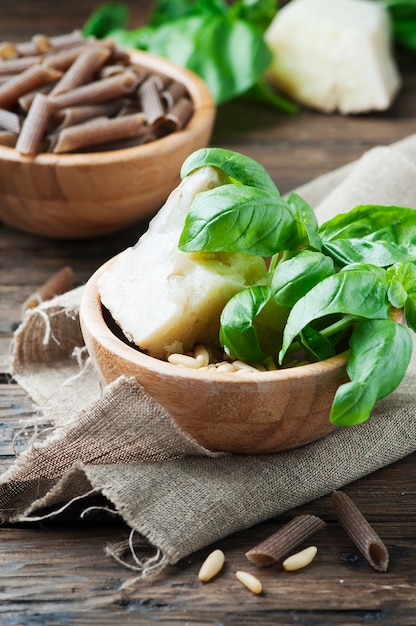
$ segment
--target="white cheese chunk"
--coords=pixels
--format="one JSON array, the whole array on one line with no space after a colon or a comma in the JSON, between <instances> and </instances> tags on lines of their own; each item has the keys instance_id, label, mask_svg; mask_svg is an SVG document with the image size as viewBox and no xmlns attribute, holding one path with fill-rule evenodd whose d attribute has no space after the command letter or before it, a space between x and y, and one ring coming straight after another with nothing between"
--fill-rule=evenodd
<instances>
[{"instance_id":1,"label":"white cheese chunk","mask_svg":"<svg viewBox=\"0 0 416 626\"><path fill-rule=\"evenodd\" d=\"M274 55L268 76L275 86L302 104L327 112L338 111L343 114L347 114L386 109L390 106L401 84L401 79L392 54L389 16L381 3L370 0L293 0L279 11L265 34L265 39Z\"/></svg>"},{"instance_id":2,"label":"white cheese chunk","mask_svg":"<svg viewBox=\"0 0 416 626\"><path fill-rule=\"evenodd\" d=\"M214 168L204 167L191 174L173 191L165 204L151 222L148 229L135 246L124 251L106 273L101 276L98 287L102 303L109 311L128 339L153 356L166 359L171 353L191 350L197 341L218 345L219 317L222 309L229 298L247 285L267 279L267 272L263 259L243 254L231 253L184 253L178 249L178 241L193 198L200 192L217 186L223 183L221 176Z\"/></svg>"}]
</instances>

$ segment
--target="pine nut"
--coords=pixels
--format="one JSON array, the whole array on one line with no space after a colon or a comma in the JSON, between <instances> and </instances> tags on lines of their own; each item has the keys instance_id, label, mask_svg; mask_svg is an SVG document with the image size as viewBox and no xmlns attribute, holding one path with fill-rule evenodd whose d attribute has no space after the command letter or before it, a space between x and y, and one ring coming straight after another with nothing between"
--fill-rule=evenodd
<instances>
[{"instance_id":1,"label":"pine nut","mask_svg":"<svg viewBox=\"0 0 416 626\"><path fill-rule=\"evenodd\" d=\"M175 365L186 367L194 369L199 369L201 366L201 362L194 358L194 357L183 354L178 353L174 353L168 356L168 361Z\"/></svg>"},{"instance_id":2,"label":"pine nut","mask_svg":"<svg viewBox=\"0 0 416 626\"><path fill-rule=\"evenodd\" d=\"M283 563L283 568L287 571L293 571L304 568L312 562L315 557L317 553L317 546L311 546L287 558Z\"/></svg>"},{"instance_id":3,"label":"pine nut","mask_svg":"<svg viewBox=\"0 0 416 626\"><path fill-rule=\"evenodd\" d=\"M205 346L201 344L197 344L195 347L194 352L194 356L198 361L198 359L202 361L203 366L207 366L210 362L210 354L209 350Z\"/></svg>"},{"instance_id":4,"label":"pine nut","mask_svg":"<svg viewBox=\"0 0 416 626\"><path fill-rule=\"evenodd\" d=\"M236 571L236 577L242 585L243 585L250 591L255 594L261 594L263 590L262 583L253 575L247 572L243 571Z\"/></svg>"},{"instance_id":5,"label":"pine nut","mask_svg":"<svg viewBox=\"0 0 416 626\"><path fill-rule=\"evenodd\" d=\"M223 566L225 561L225 556L221 549L217 549L210 553L203 563L198 573L198 577L201 582L207 582L213 578L219 573Z\"/></svg>"},{"instance_id":6,"label":"pine nut","mask_svg":"<svg viewBox=\"0 0 416 626\"><path fill-rule=\"evenodd\" d=\"M232 363L226 362L220 362L222 363L218 364L216 368L218 372L223 372L227 373L230 372L234 372L237 370L236 369Z\"/></svg>"}]
</instances>

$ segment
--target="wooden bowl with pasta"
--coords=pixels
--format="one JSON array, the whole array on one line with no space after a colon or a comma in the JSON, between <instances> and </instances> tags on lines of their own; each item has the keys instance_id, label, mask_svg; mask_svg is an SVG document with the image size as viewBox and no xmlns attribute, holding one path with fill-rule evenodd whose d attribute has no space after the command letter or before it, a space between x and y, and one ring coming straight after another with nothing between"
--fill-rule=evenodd
<instances>
[{"instance_id":1,"label":"wooden bowl with pasta","mask_svg":"<svg viewBox=\"0 0 416 626\"><path fill-rule=\"evenodd\" d=\"M179 180L180 165L191 152L209 143L215 118L215 105L206 85L198 76L163 59L141 51L128 52L131 63L152 78L162 77L160 92L169 83L179 86L186 92L188 117L179 125L178 116L170 115L164 130L153 124L155 131L145 136L143 129L136 132L143 135L138 143L134 137L118 144L110 141L109 124L99 125L100 119L94 119L92 129L85 126L77 136L73 133L58 144L56 134L49 143L54 146L46 151L44 138L36 154L33 146L36 141L36 131L52 100L55 114L58 107L60 119L64 118L66 109L72 109L73 101L64 93L48 99L41 95L33 101L17 140L11 145L0 145L0 221L24 231L53 238L78 239L100 236L124 228L150 216L158 210ZM0 108L13 108L4 88L0 85ZM87 97L83 103L82 98L74 103L78 109L91 104ZM93 145L78 148L80 141L92 138ZM58 84L64 73L55 68ZM0 131L0 136L14 134ZM97 140L97 133L102 133L102 137Z\"/></svg>"},{"instance_id":2,"label":"wooden bowl with pasta","mask_svg":"<svg viewBox=\"0 0 416 626\"><path fill-rule=\"evenodd\" d=\"M81 326L86 346L105 385L123 375L135 378L171 415L180 428L209 450L239 453L270 453L299 447L316 440L333 430L329 417L332 401L339 385L347 380L345 368L348 357L343 354L321 362L276 371L227 373L213 370L203 371L178 366L149 356L127 344L102 306L97 284L101 275L115 262L113 258L96 271L84 287L80 309Z\"/></svg>"}]
</instances>

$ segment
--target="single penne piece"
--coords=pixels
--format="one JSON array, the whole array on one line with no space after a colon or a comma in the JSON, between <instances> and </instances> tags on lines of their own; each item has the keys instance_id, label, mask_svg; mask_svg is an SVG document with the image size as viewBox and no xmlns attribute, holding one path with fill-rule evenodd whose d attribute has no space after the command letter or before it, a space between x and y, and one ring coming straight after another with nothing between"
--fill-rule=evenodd
<instances>
[{"instance_id":1,"label":"single penne piece","mask_svg":"<svg viewBox=\"0 0 416 626\"><path fill-rule=\"evenodd\" d=\"M44 67L37 63L0 86L0 108L9 108L15 104L21 96L42 86L55 80L61 76L61 73L54 69Z\"/></svg>"},{"instance_id":2,"label":"single penne piece","mask_svg":"<svg viewBox=\"0 0 416 626\"><path fill-rule=\"evenodd\" d=\"M331 498L331 503L336 516L341 525L371 566L378 571L384 572L387 570L389 561L389 554L385 545L378 535L358 508L349 497L345 493L338 491L333 491Z\"/></svg>"},{"instance_id":3,"label":"single penne piece","mask_svg":"<svg viewBox=\"0 0 416 626\"><path fill-rule=\"evenodd\" d=\"M34 155L39 151L45 132L55 108L54 104L45 94L37 93L34 99L32 105L24 122L16 144L16 150L22 154L29 155Z\"/></svg>"},{"instance_id":4,"label":"single penne piece","mask_svg":"<svg viewBox=\"0 0 416 626\"><path fill-rule=\"evenodd\" d=\"M130 138L139 135L144 123L145 118L142 112L134 115L124 116L111 119L106 118L98 119L64 129L58 135L53 151L55 153L73 152L80 149L126 138Z\"/></svg>"},{"instance_id":5,"label":"single penne piece","mask_svg":"<svg viewBox=\"0 0 416 626\"><path fill-rule=\"evenodd\" d=\"M144 81L139 87L138 92L142 107L146 117L147 122L151 126L160 122L164 119L165 111L158 86L158 77L151 76Z\"/></svg>"},{"instance_id":6,"label":"single penne piece","mask_svg":"<svg viewBox=\"0 0 416 626\"><path fill-rule=\"evenodd\" d=\"M17 134L21 131L21 120L18 114L12 112L5 109L0 109L0 128L7 131Z\"/></svg>"},{"instance_id":7,"label":"single penne piece","mask_svg":"<svg viewBox=\"0 0 416 626\"><path fill-rule=\"evenodd\" d=\"M33 36L31 40L25 42L21 42L16 44L16 49L18 56L22 57L27 56L35 56L43 54L49 51L51 47L49 40L45 35L38 34Z\"/></svg>"},{"instance_id":8,"label":"single penne piece","mask_svg":"<svg viewBox=\"0 0 416 626\"><path fill-rule=\"evenodd\" d=\"M75 276L71 267L66 266L55 273L33 293L29 296L23 304L22 307L23 312L35 307L43 302L51 299L55 296L62 294L71 289L73 285Z\"/></svg>"},{"instance_id":9,"label":"single penne piece","mask_svg":"<svg viewBox=\"0 0 416 626\"><path fill-rule=\"evenodd\" d=\"M17 57L4 59L0 59L0 76L5 75L17 75L26 70L39 63L41 57L37 56L27 57Z\"/></svg>"},{"instance_id":10,"label":"single penne piece","mask_svg":"<svg viewBox=\"0 0 416 626\"><path fill-rule=\"evenodd\" d=\"M174 130L178 130L183 128L187 123L191 117L193 112L193 105L190 99L185 97L182 97L175 103L171 110L167 113L165 117L165 121L168 125L170 129Z\"/></svg>"},{"instance_id":11,"label":"single penne piece","mask_svg":"<svg viewBox=\"0 0 416 626\"><path fill-rule=\"evenodd\" d=\"M103 65L110 55L111 51L108 47L102 46L89 46L80 53L66 72L65 72L52 91L52 95L56 95L67 92L90 81L99 68Z\"/></svg>"},{"instance_id":12,"label":"single penne piece","mask_svg":"<svg viewBox=\"0 0 416 626\"><path fill-rule=\"evenodd\" d=\"M161 93L161 98L165 103L168 110L171 109L178 100L186 95L186 88L183 84L178 81L173 81L165 87Z\"/></svg>"},{"instance_id":13,"label":"single penne piece","mask_svg":"<svg viewBox=\"0 0 416 626\"><path fill-rule=\"evenodd\" d=\"M54 117L58 130L79 124L85 121L105 116L106 117L111 117L117 114L123 105L122 101L111 101L101 104L81 105L58 110Z\"/></svg>"},{"instance_id":14,"label":"single penne piece","mask_svg":"<svg viewBox=\"0 0 416 626\"><path fill-rule=\"evenodd\" d=\"M311 515L300 515L295 517L277 531L246 553L247 559L259 565L265 566L272 565L282 560L311 536L325 526L325 522L317 516Z\"/></svg>"},{"instance_id":15,"label":"single penne piece","mask_svg":"<svg viewBox=\"0 0 416 626\"><path fill-rule=\"evenodd\" d=\"M8 147L15 147L17 141L18 135L9 131L1 131L0 129L0 145Z\"/></svg>"},{"instance_id":16,"label":"single penne piece","mask_svg":"<svg viewBox=\"0 0 416 626\"><path fill-rule=\"evenodd\" d=\"M22 110L27 113L32 103L34 98L37 93L42 93L46 95L50 93L57 81L53 81L41 86L36 89L26 93L18 99L18 103Z\"/></svg>"},{"instance_id":17,"label":"single penne piece","mask_svg":"<svg viewBox=\"0 0 416 626\"><path fill-rule=\"evenodd\" d=\"M57 51L62 50L66 50L75 46L77 46L81 43L85 42L85 38L80 29L75 29L73 31L59 35L49 37L49 42L53 50Z\"/></svg>"},{"instance_id":18,"label":"single penne piece","mask_svg":"<svg viewBox=\"0 0 416 626\"><path fill-rule=\"evenodd\" d=\"M97 45L96 41L82 40L75 46L56 51L53 47L47 54L45 54L42 60L42 65L60 70L64 72L68 70L78 57L81 54L86 50Z\"/></svg>"},{"instance_id":19,"label":"single penne piece","mask_svg":"<svg viewBox=\"0 0 416 626\"><path fill-rule=\"evenodd\" d=\"M133 71L127 70L123 73L102 80L98 80L76 88L68 92L60 94L54 97L57 108L64 108L77 105L107 102L132 92L135 88L137 83L137 78Z\"/></svg>"}]
</instances>

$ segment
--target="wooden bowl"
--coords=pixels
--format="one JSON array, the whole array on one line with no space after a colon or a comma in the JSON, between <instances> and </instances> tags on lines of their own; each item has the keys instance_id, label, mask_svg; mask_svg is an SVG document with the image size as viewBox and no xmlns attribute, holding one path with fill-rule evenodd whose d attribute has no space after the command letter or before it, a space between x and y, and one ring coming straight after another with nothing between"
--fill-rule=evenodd
<instances>
[{"instance_id":1,"label":"wooden bowl","mask_svg":"<svg viewBox=\"0 0 416 626\"><path fill-rule=\"evenodd\" d=\"M200 444L213 451L227 451L237 453L270 453L298 447L318 439L335 428L329 421L330 406L338 386L347 380L345 369L347 358L345 354L317 363L278 371L241 374L210 372L187 369L148 356L128 345L111 329L102 307L96 281L114 263L113 259L102 266L89 280L84 288L80 309L81 327L86 346L104 383L108 384L122 375L136 378L151 396L167 409L178 425Z\"/></svg>"},{"instance_id":2,"label":"wooden bowl","mask_svg":"<svg viewBox=\"0 0 416 626\"><path fill-rule=\"evenodd\" d=\"M142 51L131 51L131 57L134 62L154 72L160 72L184 84L193 100L194 114L186 127L148 144L113 151L77 154L61 154L43 153L34 157L22 156L13 148L0 146L0 221L24 231L53 238L78 239L97 236L119 230L155 213L178 183L180 168L186 157L195 150L209 144L215 117L215 105L206 85L197 75L166 60Z\"/></svg>"}]
</instances>

